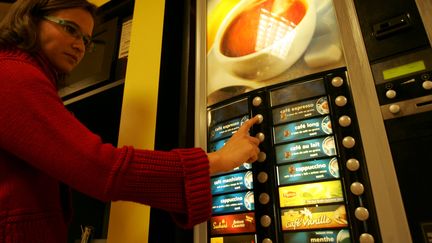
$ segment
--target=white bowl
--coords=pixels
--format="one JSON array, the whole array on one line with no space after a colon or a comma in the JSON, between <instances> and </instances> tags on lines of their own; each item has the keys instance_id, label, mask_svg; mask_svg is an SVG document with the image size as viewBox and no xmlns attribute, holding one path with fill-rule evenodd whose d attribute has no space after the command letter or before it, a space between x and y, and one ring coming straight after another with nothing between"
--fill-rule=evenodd
<instances>
[{"instance_id":1,"label":"white bowl","mask_svg":"<svg viewBox=\"0 0 432 243\"><path fill-rule=\"evenodd\" d=\"M294 64L302 55L308 46L310 42L316 26L316 13L314 0L306 0L302 1L307 5L307 10L305 15L298 25L293 28L285 24L279 24L278 30L282 29L284 34L269 46L266 46L259 50L247 55L236 57L230 57L223 54L221 50L222 39L226 30L239 14L252 3L256 2L256 0L241 0L225 17L220 26L215 37L214 50L215 57L225 70L234 75L243 79L257 81L269 79L280 74ZM268 25L272 29L278 29L274 25Z\"/></svg>"}]
</instances>

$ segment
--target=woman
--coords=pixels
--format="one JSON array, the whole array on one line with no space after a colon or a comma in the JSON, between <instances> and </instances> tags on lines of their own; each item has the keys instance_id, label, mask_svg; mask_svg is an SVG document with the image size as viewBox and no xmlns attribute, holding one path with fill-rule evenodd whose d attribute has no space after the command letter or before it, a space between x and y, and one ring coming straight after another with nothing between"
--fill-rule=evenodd
<instances>
[{"instance_id":1,"label":"woman","mask_svg":"<svg viewBox=\"0 0 432 243\"><path fill-rule=\"evenodd\" d=\"M100 138L87 129L66 110L57 94L56 83L79 63L87 49L91 47L90 36L93 28L95 7L84 0L18 0L12 7L0 25L0 217L0 242L32 242L55 243L66 242L69 216L69 201L61 196L69 193L59 186L63 183L77 190L104 201L117 200L127 200L145 204L169 211L180 226L189 227L208 219L211 213L210 175L235 168L245 161L252 162L257 159L259 141L247 133L259 118L253 118L246 122L221 150L207 154L199 148L177 149L169 152L140 150L129 147L116 148L109 144L103 144Z\"/></svg>"}]
</instances>

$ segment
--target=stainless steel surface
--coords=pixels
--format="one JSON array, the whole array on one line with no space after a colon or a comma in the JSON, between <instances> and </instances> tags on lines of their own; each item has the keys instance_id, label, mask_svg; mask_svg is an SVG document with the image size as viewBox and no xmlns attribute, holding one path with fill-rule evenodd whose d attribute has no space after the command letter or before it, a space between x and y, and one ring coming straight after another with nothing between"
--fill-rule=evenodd
<instances>
[{"instance_id":1,"label":"stainless steel surface","mask_svg":"<svg viewBox=\"0 0 432 243\"><path fill-rule=\"evenodd\" d=\"M387 138L373 79L359 25L354 5L353 0L333 0L339 25L342 43L350 81L351 92L353 97L361 135L370 179L383 242L402 243L407 243L412 242L395 171Z\"/></svg>"},{"instance_id":2,"label":"stainless steel surface","mask_svg":"<svg viewBox=\"0 0 432 243\"><path fill-rule=\"evenodd\" d=\"M74 97L66 100L62 103L65 105L68 105L72 103L76 102L91 96L107 90L111 88L115 87L124 83L125 81L126 80L122 79L115 82L111 83L110 83L101 87L90 91L80 95Z\"/></svg>"},{"instance_id":3,"label":"stainless steel surface","mask_svg":"<svg viewBox=\"0 0 432 243\"><path fill-rule=\"evenodd\" d=\"M384 120L392 119L416 114L424 112L431 111L432 109L432 95L427 95L429 96L425 96L421 97L394 103L381 106L381 110L382 114ZM400 110L400 111L395 114L390 111L391 105L395 105L399 106Z\"/></svg>"},{"instance_id":4,"label":"stainless steel surface","mask_svg":"<svg viewBox=\"0 0 432 243\"><path fill-rule=\"evenodd\" d=\"M416 3L419 10L420 15L423 21L425 29L427 33L429 40L429 41L432 45L432 1L430 0L416 0Z\"/></svg>"},{"instance_id":5,"label":"stainless steel surface","mask_svg":"<svg viewBox=\"0 0 432 243\"><path fill-rule=\"evenodd\" d=\"M197 1L196 11L197 15L196 20L196 57L195 80L196 78L195 87L195 146L206 149L207 139L205 131L207 130L207 116L206 112L207 102L206 69L207 64L206 55L206 42L201 40L206 40L206 1ZM204 222L194 227L194 242L197 243L207 242L207 222Z\"/></svg>"}]
</instances>

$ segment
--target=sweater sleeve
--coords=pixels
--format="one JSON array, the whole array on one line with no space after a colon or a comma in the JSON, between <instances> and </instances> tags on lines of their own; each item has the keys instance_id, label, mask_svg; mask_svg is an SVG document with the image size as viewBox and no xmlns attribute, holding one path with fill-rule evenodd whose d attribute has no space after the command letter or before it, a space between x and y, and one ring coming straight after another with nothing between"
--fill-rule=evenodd
<instances>
[{"instance_id":1,"label":"sweater sleeve","mask_svg":"<svg viewBox=\"0 0 432 243\"><path fill-rule=\"evenodd\" d=\"M207 219L211 212L210 180L208 159L204 151L198 148L182 149L164 152L135 149L131 147L115 148L110 144L102 143L100 137L92 133L75 118L64 106L56 91L54 84L35 66L19 60L0 60L0 148L35 168L83 193L105 201L112 200L128 200L149 205L171 212L177 223L185 227L190 227Z\"/></svg>"},{"instance_id":2,"label":"sweater sleeve","mask_svg":"<svg viewBox=\"0 0 432 243\"><path fill-rule=\"evenodd\" d=\"M119 178L110 180L113 184L114 192L113 199L136 201L163 209L169 209L175 221L181 226L189 228L208 219L211 214L211 199L209 173L209 166L206 154L201 149L195 148L188 149L177 149L169 152L133 150L131 155L134 159L128 160L121 160L120 166L124 166L118 171ZM129 161L128 165L123 161Z\"/></svg>"}]
</instances>

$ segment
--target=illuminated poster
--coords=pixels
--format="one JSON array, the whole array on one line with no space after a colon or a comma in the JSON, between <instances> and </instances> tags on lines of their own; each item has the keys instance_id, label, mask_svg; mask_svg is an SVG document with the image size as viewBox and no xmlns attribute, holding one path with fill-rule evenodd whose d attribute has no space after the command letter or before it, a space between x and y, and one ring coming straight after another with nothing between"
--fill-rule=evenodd
<instances>
[{"instance_id":1,"label":"illuminated poster","mask_svg":"<svg viewBox=\"0 0 432 243\"><path fill-rule=\"evenodd\" d=\"M316 206L282 210L281 214L282 222L282 230L286 231L303 230L315 229L336 228L344 228L348 226L347 215L346 210L344 205L326 205L324 206Z\"/></svg>"},{"instance_id":2,"label":"illuminated poster","mask_svg":"<svg viewBox=\"0 0 432 243\"><path fill-rule=\"evenodd\" d=\"M236 214L217 216L211 218L209 223L210 231L211 235L234 234L243 233L251 233L255 232L256 228L255 223L255 217L254 213L243 213L241 214Z\"/></svg>"},{"instance_id":3,"label":"illuminated poster","mask_svg":"<svg viewBox=\"0 0 432 243\"><path fill-rule=\"evenodd\" d=\"M290 80L310 74L337 68L345 65L340 44L337 24L332 1L314 0L267 0L263 1L249 0L207 0L207 7L206 51L207 61L207 87L208 101L210 105L248 91Z\"/></svg>"},{"instance_id":4,"label":"illuminated poster","mask_svg":"<svg viewBox=\"0 0 432 243\"><path fill-rule=\"evenodd\" d=\"M307 205L316 204L329 203L342 202L343 200L342 183L338 180L334 181L328 181L297 185L281 187L279 188L280 204L281 207L291 207Z\"/></svg>"}]
</instances>

